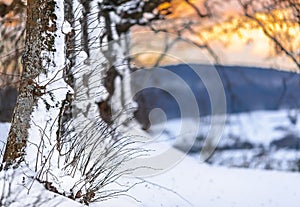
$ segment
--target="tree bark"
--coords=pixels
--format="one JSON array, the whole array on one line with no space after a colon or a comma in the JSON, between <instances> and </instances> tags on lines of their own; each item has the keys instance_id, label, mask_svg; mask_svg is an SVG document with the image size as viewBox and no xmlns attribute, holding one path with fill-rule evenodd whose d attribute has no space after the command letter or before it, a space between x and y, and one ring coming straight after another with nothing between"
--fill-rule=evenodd
<instances>
[{"instance_id":1,"label":"tree bark","mask_svg":"<svg viewBox=\"0 0 300 207\"><path fill-rule=\"evenodd\" d=\"M56 29L55 26L51 27L48 27L48 22L56 20L54 16L52 16L55 5L54 0L27 0L27 7L26 34L25 48L22 59L23 69L19 93L11 124L11 126L9 134L3 159L7 167L13 164L17 164L24 160L25 150L28 138L28 130L30 126L31 115L37 103L37 98L41 96L42 90L35 80L40 74L45 72L42 65L41 53L43 49L54 50L52 43L54 37L50 34L46 37L41 35L45 32L52 32Z\"/></svg>"}]
</instances>

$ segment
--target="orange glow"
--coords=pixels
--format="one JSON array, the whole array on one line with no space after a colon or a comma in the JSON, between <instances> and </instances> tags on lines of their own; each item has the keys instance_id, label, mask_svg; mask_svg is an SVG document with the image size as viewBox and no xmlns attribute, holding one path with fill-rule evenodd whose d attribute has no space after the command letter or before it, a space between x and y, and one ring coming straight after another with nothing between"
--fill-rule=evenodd
<instances>
[{"instance_id":1,"label":"orange glow","mask_svg":"<svg viewBox=\"0 0 300 207\"><path fill-rule=\"evenodd\" d=\"M163 10L167 9L171 7L171 4L168 2L166 2L164 3L160 5L159 4L158 10Z\"/></svg>"},{"instance_id":2,"label":"orange glow","mask_svg":"<svg viewBox=\"0 0 300 207\"><path fill-rule=\"evenodd\" d=\"M296 52L300 46L300 28L298 23L286 20L289 15L290 15L288 11L279 10L275 10L267 14L265 13L258 13L253 16L260 22L241 16L235 16L228 20L219 24L217 24L207 28L202 28L198 30L199 34L205 36L208 41L218 40L225 44L231 45L237 42L247 44L253 40L259 41L261 45L255 46L261 48L261 53L265 54L268 50L270 54L276 55L274 53L275 51L272 52L273 45L266 35L265 32L274 37L287 47L291 52ZM264 30L260 27L259 22L265 25ZM262 44L265 47L261 47Z\"/></svg>"},{"instance_id":3,"label":"orange glow","mask_svg":"<svg viewBox=\"0 0 300 207\"><path fill-rule=\"evenodd\" d=\"M182 0L173 0L169 5L173 13L166 18L172 19L177 18L194 18L196 13L195 11L186 1ZM203 2L203 0L191 0L188 2L190 2L196 6L199 10L201 10Z\"/></svg>"},{"instance_id":4,"label":"orange glow","mask_svg":"<svg viewBox=\"0 0 300 207\"><path fill-rule=\"evenodd\" d=\"M190 26L193 32L187 30L181 33L182 37L189 39L199 44L209 43L215 46L217 53L221 50L221 59L228 54L235 54L234 56L243 61L242 52L245 57L245 61L249 60L249 57L254 57L253 61L260 58L263 63L278 56L278 60L282 58L282 53L275 45L266 34L266 32L277 39L293 54L298 55L300 46L300 26L298 22L294 22L289 20L292 16L291 11L287 10L274 10L267 13L257 13L252 15L259 21L244 16L243 12L237 1L229 1L225 3L221 1L213 5L212 14L213 18L200 18L197 14L196 10L184 0L173 0L171 4L167 3L158 8L172 10L172 14L167 16L167 23L163 22L156 24L158 28L165 30L176 35L178 30L183 22L193 22ZM207 12L203 4L204 0L190 0L202 14ZM150 55L142 55L139 62L148 62L147 65L154 62L155 58ZM164 45L164 38L158 40L160 45ZM292 63L287 58L287 65ZM263 23L264 27L263 29L259 23ZM184 48L180 48L183 54ZM294 68L290 65L286 67ZM146 29L140 28L142 31Z\"/></svg>"},{"instance_id":5,"label":"orange glow","mask_svg":"<svg viewBox=\"0 0 300 207\"><path fill-rule=\"evenodd\" d=\"M0 0L0 3L7 4L5 5L10 5L13 1L14 0Z\"/></svg>"}]
</instances>

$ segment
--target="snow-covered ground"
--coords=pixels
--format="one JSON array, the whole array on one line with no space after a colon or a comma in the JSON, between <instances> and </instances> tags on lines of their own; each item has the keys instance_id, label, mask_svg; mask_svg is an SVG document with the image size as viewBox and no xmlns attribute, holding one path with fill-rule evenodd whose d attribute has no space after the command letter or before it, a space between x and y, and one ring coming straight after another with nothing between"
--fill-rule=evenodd
<instances>
[{"instance_id":1,"label":"snow-covered ground","mask_svg":"<svg viewBox=\"0 0 300 207\"><path fill-rule=\"evenodd\" d=\"M299 189L300 181L300 174L254 170L240 169L231 169L219 167L212 167L205 164L199 164L192 157L187 157L173 168L155 176L138 179L134 178L124 178L128 184L139 181L140 183L127 192L129 196L123 196L99 203L94 203L90 206L97 207L117 207L121 206L126 207L134 207L138 206L143 207L161 206L172 207L178 206L187 207L191 206L238 207L251 207L255 206L276 207L298 207L300 200L300 193ZM11 206L22 207L31 202L37 202L29 206L54 206L73 207L80 206L80 204L61 196L45 190L41 184L34 182L29 191L22 184L22 176L17 176L14 181L13 190L10 196L14 198ZM0 183L3 187L3 178ZM0 192L5 188L0 188Z\"/></svg>"},{"instance_id":2,"label":"snow-covered ground","mask_svg":"<svg viewBox=\"0 0 300 207\"><path fill-rule=\"evenodd\" d=\"M148 207L157 206L192 206L237 207L251 207L255 206L276 207L282 207L286 206L293 207L298 207L300 200L300 193L298 189L300 182L300 175L295 173L288 173L240 169L232 169L217 167L212 167L205 164L200 164L190 157L186 157L182 162L170 170L156 176L145 179L145 183L138 185L128 193L140 202L137 202L132 199L124 197L102 203L103 206L150 206Z\"/></svg>"},{"instance_id":3,"label":"snow-covered ground","mask_svg":"<svg viewBox=\"0 0 300 207\"><path fill-rule=\"evenodd\" d=\"M223 131L215 150L211 157L206 161L214 165L220 165L232 167L244 167L281 170L290 171L300 171L299 163L300 157L300 122L298 121L298 112L295 110L281 110L279 111L255 111L248 113L244 113L228 115L224 126L222 127ZM149 133L161 142L166 142L180 149L184 149L191 144L190 155L198 159L208 132L211 126L211 121L210 117L202 117L199 123L192 119L173 119L159 125L155 125L150 128ZM187 129L182 130L183 123L193 129L198 126L197 136L196 140L190 136L191 132Z\"/></svg>"},{"instance_id":4,"label":"snow-covered ground","mask_svg":"<svg viewBox=\"0 0 300 207\"><path fill-rule=\"evenodd\" d=\"M291 121L291 112L284 110L279 111L264 111L233 115L227 119L220 142L214 154L208 161L215 165L225 165L221 167L209 165L199 161L199 153L196 153L201 147L209 126L209 117L202 118L199 126L198 137L194 143L193 152L186 155L171 146L181 147L182 140L187 141L189 129L180 129L182 121L187 122L186 126L194 124L193 120L170 120L163 125L152 126L149 131L151 142L146 146L156 151L153 156L161 154L167 149L170 155L179 156L183 159L175 165L171 164L163 170L156 169L154 174L152 173L145 176L123 177L119 182L128 186L133 186L124 196L118 197L102 202L90 204L93 206L115 207L154 206L186 206L245 207L249 206L284 207L298 207L300 200L300 174L291 172L267 171L259 169L245 169L229 168L225 166L240 166L258 168L265 168L254 162L255 156L262 163L267 160L268 156L278 160L298 160L300 156L297 149L278 149L271 144L276 140L292 134L298 135L300 127L298 122ZM48 191L38 182L32 182L30 175L25 168L15 174L1 172L0 189L0 196L8 186L4 186L4 176L13 183L11 192L6 201L12 204L8 206L22 206L31 204L27 206L80 206L80 204L61 196ZM9 124L0 124L1 133L0 140L4 141L9 128ZM266 155L258 157L259 149L267 151ZM287 171L295 161L282 169ZM132 134L139 133L139 129L133 129ZM297 114L293 112L293 118L297 118Z\"/></svg>"},{"instance_id":5,"label":"snow-covered ground","mask_svg":"<svg viewBox=\"0 0 300 207\"><path fill-rule=\"evenodd\" d=\"M230 115L226 115L226 121L225 125L223 129L222 138L220 141L219 146L228 144L233 141L235 141L234 138L236 137L243 141L248 141L256 144L260 144L266 147L270 145L272 141L279 139L289 134L300 134L300 122L297 121L298 115L297 111L287 110L280 110L278 111L255 111L247 113L234 114ZM180 127L182 124L182 122L188 122L188 126L189 125L197 124L199 129L199 137L205 137L207 132L211 126L210 122L211 118L209 116L200 118L200 123L195 122L193 119L188 119L184 120L180 119L173 119L169 120L162 125L156 125L151 127L149 131L152 134L157 135L160 131L160 139L173 139L183 136L179 134L181 130ZM292 118L296 119L294 125L291 120Z\"/></svg>"}]
</instances>

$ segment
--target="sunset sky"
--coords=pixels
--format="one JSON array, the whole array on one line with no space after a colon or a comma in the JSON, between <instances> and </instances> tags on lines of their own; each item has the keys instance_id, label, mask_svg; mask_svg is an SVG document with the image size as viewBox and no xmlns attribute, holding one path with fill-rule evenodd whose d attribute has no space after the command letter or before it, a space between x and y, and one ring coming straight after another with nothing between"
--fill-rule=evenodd
<instances>
[{"instance_id":1,"label":"sunset sky","mask_svg":"<svg viewBox=\"0 0 300 207\"><path fill-rule=\"evenodd\" d=\"M210 0L212 7L213 19L205 20L198 18L194 9L183 0L172 0L172 14L168 17L168 21L164 23L169 28L173 26L170 22L189 21L199 22L199 25L192 28L201 35L202 41L195 35L185 34L185 37L189 38L199 43L204 40L207 41L212 49L218 57L221 64L230 65L240 65L253 66L272 67L280 69L297 71L296 66L292 63L290 59L285 56L274 56L274 47L261 29L255 28L249 23L248 27L242 28L237 32L232 28L239 28L239 22L244 20L239 16L241 13L241 8L236 0ZM134 27L131 32L131 40L132 44L131 53L143 53L137 59L140 65L152 66L163 51L166 39L166 34L155 34L145 27ZM189 62L204 63L215 62L212 57L206 50L201 50L190 43L179 41L168 51L168 54L174 56L173 58L166 58L162 59L161 64L170 64L179 63L179 59ZM294 27L288 26L285 29L294 37L293 42L294 46L300 48L300 30L299 25ZM274 19L267 14L259 14L259 18L275 30L282 31L284 28L280 27ZM204 0L190 0L199 10L200 12L205 13L206 11L202 4ZM286 11L276 11L275 17L279 17ZM13 0L0 0L0 3L10 4ZM162 4L161 8L167 8L170 4ZM177 37L171 34L169 41ZM230 21L224 21L231 17Z\"/></svg>"},{"instance_id":2,"label":"sunset sky","mask_svg":"<svg viewBox=\"0 0 300 207\"><path fill-rule=\"evenodd\" d=\"M271 67L280 69L297 71L297 67L293 64L291 60L283 55L279 56L274 56L274 46L261 29L255 27L251 21L243 28L239 28L240 21L248 21L240 18L241 9L235 1L227 1L224 4L215 6L213 11L215 15L213 20L202 20L200 21L192 7L188 5L181 0L174 0L176 6L173 7L172 14L169 19L188 21L199 21L200 26L194 27L195 31L199 33L210 45L213 50L217 55L221 64L230 65L239 65L254 66ZM153 65L159 55L154 53L160 53L164 50L165 34L155 34L150 32L150 30L144 27L137 27L132 30L132 53L140 53L145 52L146 54L139 55L138 62L148 66ZM189 62L207 63L213 60L209 54L205 50L201 50L185 42L178 42L169 50L169 54ZM273 15L265 14L257 14L261 21L268 25L272 30L280 32L287 31L293 37L295 47L300 45L300 35L299 25L294 26L286 25L279 25L278 21L284 18L284 11L274 11ZM178 59L169 57L162 60L161 64L169 64L178 63ZM202 0L193 0L192 2L197 6L200 11L204 13L205 9L201 8L201 4ZM193 39L198 42L196 35L187 34ZM230 18L230 21L224 21L226 18ZM177 38L171 34L171 39Z\"/></svg>"}]
</instances>

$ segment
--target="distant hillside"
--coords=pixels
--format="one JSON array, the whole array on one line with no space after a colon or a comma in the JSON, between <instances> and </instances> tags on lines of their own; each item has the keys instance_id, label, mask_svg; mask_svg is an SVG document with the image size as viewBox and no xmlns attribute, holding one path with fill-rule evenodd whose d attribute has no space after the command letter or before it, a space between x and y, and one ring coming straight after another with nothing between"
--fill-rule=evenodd
<instances>
[{"instance_id":1,"label":"distant hillside","mask_svg":"<svg viewBox=\"0 0 300 207\"><path fill-rule=\"evenodd\" d=\"M257 110L274 110L286 108L300 108L300 75L296 73L287 72L271 69L250 67L228 66L223 66L217 65L215 67L219 75L224 86L227 104L227 113L234 113L247 112ZM167 73L170 72L179 76L189 86L197 101L199 110L201 115L208 115L211 113L210 100L206 89L202 81L193 70L187 65L172 65L164 67L166 71L165 75L161 73L158 74L155 70L151 71L142 71L138 78L132 80L132 87L140 87L144 84L143 80L145 76L152 77L146 80L152 82L158 87L163 85L170 88L170 90L181 90L181 82L170 79ZM150 111L155 108L161 108L166 114L169 119L181 117L178 105L174 98L167 92L159 89L149 88L137 93L135 97L140 106L136 114L137 119L144 122ZM208 73L214 66L204 65L192 65L196 70L200 70L204 73Z\"/></svg>"},{"instance_id":2,"label":"distant hillside","mask_svg":"<svg viewBox=\"0 0 300 207\"><path fill-rule=\"evenodd\" d=\"M300 75L295 73L278 71L271 69L266 69L251 67L225 66L215 66L224 86L227 102L227 113L237 113L258 110L275 110L285 108L300 108ZM187 65L173 65L164 67L166 74L158 74L154 71L146 70L142 71L137 78L132 80L132 87L141 87L144 83L144 77L152 76L146 80L154 83L151 84L159 87L163 85L171 89L183 94L183 98L185 93L180 83L172 78L166 73L170 72L179 76L191 89L197 101L201 116L211 114L210 102L207 91L202 81L192 69ZM146 124L149 111L155 108L161 108L166 114L168 119L181 117L178 105L174 98L170 94L165 91L153 88L150 88L136 94L135 98L140 105L139 109L136 113L136 118ZM0 122L5 122L10 121L17 95L17 91L12 87L0 88ZM205 73L212 69L212 66L206 65L193 65L193 67ZM186 103L190 100L184 100Z\"/></svg>"}]
</instances>

